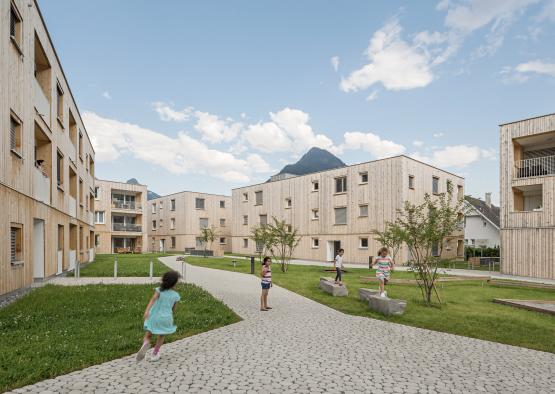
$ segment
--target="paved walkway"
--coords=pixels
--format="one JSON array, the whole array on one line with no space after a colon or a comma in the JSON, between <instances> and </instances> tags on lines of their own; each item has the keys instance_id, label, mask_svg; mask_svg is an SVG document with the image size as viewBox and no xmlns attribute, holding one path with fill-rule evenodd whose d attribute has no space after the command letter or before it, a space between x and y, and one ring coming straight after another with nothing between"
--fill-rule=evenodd
<instances>
[{"instance_id":1,"label":"paved walkway","mask_svg":"<svg viewBox=\"0 0 555 394\"><path fill-rule=\"evenodd\" d=\"M319 392L410 393L461 393L476 392L499 393L551 393L555 384L555 355L531 350L441 333L365 318L346 315L276 286L270 292L270 301L274 309L268 312L258 312L259 280L253 276L224 271L213 270L187 265L186 281L200 285L235 310L244 320L238 323L171 343L162 348L163 358L157 363L143 362L136 364L132 355L23 388L20 392L108 392L113 393L189 392L315 393ZM173 268L181 271L181 263L174 261L174 256L160 259Z\"/></svg>"}]
</instances>

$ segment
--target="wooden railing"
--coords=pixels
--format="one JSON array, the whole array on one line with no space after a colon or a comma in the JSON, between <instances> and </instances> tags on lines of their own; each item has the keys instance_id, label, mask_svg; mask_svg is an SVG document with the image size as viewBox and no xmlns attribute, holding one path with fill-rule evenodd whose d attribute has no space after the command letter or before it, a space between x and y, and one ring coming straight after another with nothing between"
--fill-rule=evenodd
<instances>
[{"instance_id":1,"label":"wooden railing","mask_svg":"<svg viewBox=\"0 0 555 394\"><path fill-rule=\"evenodd\" d=\"M540 176L551 175L555 175L555 155L528 159L515 161L515 178L524 178Z\"/></svg>"}]
</instances>

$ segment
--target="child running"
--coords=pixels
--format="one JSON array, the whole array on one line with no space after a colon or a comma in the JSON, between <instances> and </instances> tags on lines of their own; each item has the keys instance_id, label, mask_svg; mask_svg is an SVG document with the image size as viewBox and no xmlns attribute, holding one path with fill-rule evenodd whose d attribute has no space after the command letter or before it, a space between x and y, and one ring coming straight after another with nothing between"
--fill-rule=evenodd
<instances>
[{"instance_id":1,"label":"child running","mask_svg":"<svg viewBox=\"0 0 555 394\"><path fill-rule=\"evenodd\" d=\"M160 358L160 349L164 341L166 335L173 334L176 330L173 319L173 314L177 308L177 303L180 299L180 295L173 289L181 276L177 271L169 271L163 275L160 287L156 288L155 292L147 306L144 315L144 325L145 333L142 346L136 356L136 360L140 361L144 359L147 352L151 346L151 339L153 335L157 335L156 343L150 361L158 361Z\"/></svg>"},{"instance_id":2,"label":"child running","mask_svg":"<svg viewBox=\"0 0 555 394\"><path fill-rule=\"evenodd\" d=\"M340 285L344 284L342 283L342 279L343 259L344 249L339 249L338 254L335 258L335 262L334 263L336 271L335 283Z\"/></svg>"},{"instance_id":3,"label":"child running","mask_svg":"<svg viewBox=\"0 0 555 394\"><path fill-rule=\"evenodd\" d=\"M378 256L375 262L377 266L376 276L380 283L380 297L387 297L387 293L385 290L385 286L388 282L390 275L391 270L393 270L394 266L394 262L388 255L388 250L386 247L382 247L378 252Z\"/></svg>"},{"instance_id":4,"label":"child running","mask_svg":"<svg viewBox=\"0 0 555 394\"><path fill-rule=\"evenodd\" d=\"M260 311L267 311L271 309L268 305L268 296L269 290L272 285L271 257L266 256L263 260L261 275L261 285L262 289L261 296L261 304Z\"/></svg>"}]
</instances>

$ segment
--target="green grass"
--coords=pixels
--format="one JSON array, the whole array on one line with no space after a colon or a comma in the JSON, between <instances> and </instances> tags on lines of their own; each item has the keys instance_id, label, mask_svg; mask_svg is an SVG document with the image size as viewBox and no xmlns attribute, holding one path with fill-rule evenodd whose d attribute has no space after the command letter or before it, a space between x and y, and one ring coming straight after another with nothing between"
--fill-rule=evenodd
<instances>
[{"instance_id":1,"label":"green grass","mask_svg":"<svg viewBox=\"0 0 555 394\"><path fill-rule=\"evenodd\" d=\"M441 306L428 307L423 304L420 291L416 285L387 285L388 297L408 300L405 314L401 316L385 317L368 309L367 304L358 299L358 288L378 288L377 283L361 283L360 276L374 276L376 271L365 269L347 269L348 273L344 274L344 280L349 290L349 297L334 297L318 289L319 277L324 276L334 276L333 272L325 272L323 267L312 266L290 265L288 273L282 273L278 265L273 265L273 279L274 283L316 301L348 314L363 316L439 331L555 353L555 318L550 315L492 303L493 298L533 299L555 300L555 291L542 289L506 287L483 284L479 281L450 282L443 285L439 292L444 302ZM240 261L234 270L230 259L205 259L188 257L187 261L195 265L246 273L250 273L250 262ZM414 278L414 274L407 272L393 272L393 278ZM257 276L261 266L257 263L256 268Z\"/></svg>"},{"instance_id":2,"label":"green grass","mask_svg":"<svg viewBox=\"0 0 555 394\"><path fill-rule=\"evenodd\" d=\"M143 312L154 290L154 285L122 285L65 287L49 285L35 290L16 302L0 310L0 392L29 384L131 354L137 351L143 335ZM200 288L193 285L180 284L175 289L183 296L174 317L178 332L166 338L169 342L239 321L239 317L225 305Z\"/></svg>"},{"instance_id":3,"label":"green grass","mask_svg":"<svg viewBox=\"0 0 555 394\"><path fill-rule=\"evenodd\" d=\"M83 277L112 277L114 273L114 261L117 255L118 265L118 276L125 277L149 277L150 261L152 258L153 264L153 276L160 276L170 269L158 261L158 257L167 256L171 254L155 253L148 254L101 254L95 256L95 261L81 268L80 275ZM67 276L73 276L72 272Z\"/></svg>"}]
</instances>

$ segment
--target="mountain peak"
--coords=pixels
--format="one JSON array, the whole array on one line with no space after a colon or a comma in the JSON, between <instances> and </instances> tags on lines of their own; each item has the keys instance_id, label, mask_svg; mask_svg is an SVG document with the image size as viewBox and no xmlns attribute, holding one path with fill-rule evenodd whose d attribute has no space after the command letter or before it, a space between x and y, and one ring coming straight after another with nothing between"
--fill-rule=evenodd
<instances>
[{"instance_id":1,"label":"mountain peak","mask_svg":"<svg viewBox=\"0 0 555 394\"><path fill-rule=\"evenodd\" d=\"M126 181L128 182L125 183L129 184L138 185L139 183L137 179L136 178L132 178Z\"/></svg>"},{"instance_id":2,"label":"mountain peak","mask_svg":"<svg viewBox=\"0 0 555 394\"><path fill-rule=\"evenodd\" d=\"M291 175L303 175L347 166L340 159L328 151L317 147L311 147L296 163L287 165L276 175L272 176L270 180L276 180L286 178L288 174Z\"/></svg>"}]
</instances>

